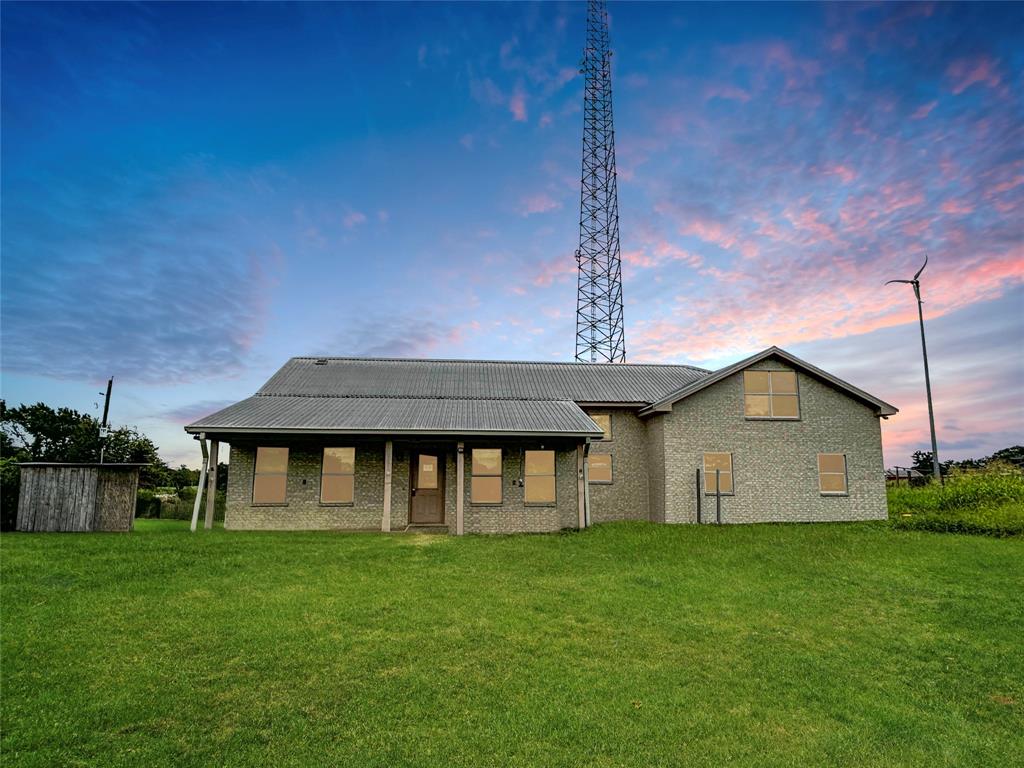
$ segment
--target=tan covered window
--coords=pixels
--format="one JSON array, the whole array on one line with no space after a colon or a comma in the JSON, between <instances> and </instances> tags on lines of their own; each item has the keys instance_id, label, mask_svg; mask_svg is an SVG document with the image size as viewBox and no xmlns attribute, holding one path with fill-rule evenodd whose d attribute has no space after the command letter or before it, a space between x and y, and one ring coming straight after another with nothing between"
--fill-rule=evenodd
<instances>
[{"instance_id":1,"label":"tan covered window","mask_svg":"<svg viewBox=\"0 0 1024 768\"><path fill-rule=\"evenodd\" d=\"M782 419L795 419L799 417L799 401L796 372L790 371L767 371L749 370L744 372L744 415L749 418Z\"/></svg>"},{"instance_id":2,"label":"tan covered window","mask_svg":"<svg viewBox=\"0 0 1024 768\"><path fill-rule=\"evenodd\" d=\"M716 493L716 476L718 485L718 493L732 495L734 491L732 457L732 453L704 453L703 459L704 465L704 479L705 493L713 495Z\"/></svg>"},{"instance_id":3,"label":"tan covered window","mask_svg":"<svg viewBox=\"0 0 1024 768\"><path fill-rule=\"evenodd\" d=\"M473 448L471 459L471 502L475 504L500 504L502 500L502 449L487 449Z\"/></svg>"},{"instance_id":4,"label":"tan covered window","mask_svg":"<svg viewBox=\"0 0 1024 768\"><path fill-rule=\"evenodd\" d=\"M555 450L527 450L525 454L524 489L524 499L526 503L554 503L556 499L555 464Z\"/></svg>"},{"instance_id":5,"label":"tan covered window","mask_svg":"<svg viewBox=\"0 0 1024 768\"><path fill-rule=\"evenodd\" d=\"M818 454L818 466L819 486L821 494L844 494L848 493L846 458L844 454Z\"/></svg>"},{"instance_id":6,"label":"tan covered window","mask_svg":"<svg viewBox=\"0 0 1024 768\"><path fill-rule=\"evenodd\" d=\"M288 461L289 448L285 447L257 447L252 500L252 504L286 504Z\"/></svg>"},{"instance_id":7,"label":"tan covered window","mask_svg":"<svg viewBox=\"0 0 1024 768\"><path fill-rule=\"evenodd\" d=\"M588 459L589 463L589 483L609 484L613 481L612 458L610 454L591 454Z\"/></svg>"},{"instance_id":8,"label":"tan covered window","mask_svg":"<svg viewBox=\"0 0 1024 768\"><path fill-rule=\"evenodd\" d=\"M611 414L592 414L591 418L604 433L601 440L612 440L612 427L611 423L612 419Z\"/></svg>"},{"instance_id":9,"label":"tan covered window","mask_svg":"<svg viewBox=\"0 0 1024 768\"><path fill-rule=\"evenodd\" d=\"M329 447L324 449L323 453L321 487L321 503L354 503L354 493L355 451L354 447Z\"/></svg>"}]
</instances>

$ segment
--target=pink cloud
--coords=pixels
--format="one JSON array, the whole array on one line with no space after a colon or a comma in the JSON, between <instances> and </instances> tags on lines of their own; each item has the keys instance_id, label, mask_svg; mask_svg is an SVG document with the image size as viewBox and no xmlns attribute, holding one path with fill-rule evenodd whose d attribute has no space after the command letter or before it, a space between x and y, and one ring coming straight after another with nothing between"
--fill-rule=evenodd
<instances>
[{"instance_id":1,"label":"pink cloud","mask_svg":"<svg viewBox=\"0 0 1024 768\"><path fill-rule=\"evenodd\" d=\"M343 225L348 229L353 229L357 226L365 223L367 217L364 213L357 211L350 211L345 214L342 220Z\"/></svg>"},{"instance_id":2,"label":"pink cloud","mask_svg":"<svg viewBox=\"0 0 1024 768\"><path fill-rule=\"evenodd\" d=\"M538 122L539 127L544 128L551 124L553 120L551 113L543 113Z\"/></svg>"},{"instance_id":3,"label":"pink cloud","mask_svg":"<svg viewBox=\"0 0 1024 768\"><path fill-rule=\"evenodd\" d=\"M520 201L520 214L525 217L531 215L545 213L562 208L562 203L554 199L546 193L540 193L525 197Z\"/></svg>"},{"instance_id":4,"label":"pink cloud","mask_svg":"<svg viewBox=\"0 0 1024 768\"><path fill-rule=\"evenodd\" d=\"M845 184L849 184L857 178L858 174L856 170L848 165L840 164L830 164L821 169L822 174L828 176L836 176Z\"/></svg>"},{"instance_id":5,"label":"pink cloud","mask_svg":"<svg viewBox=\"0 0 1024 768\"><path fill-rule=\"evenodd\" d=\"M941 206L941 212L952 215L966 215L974 212L974 206L967 202L962 200L946 200Z\"/></svg>"},{"instance_id":6,"label":"pink cloud","mask_svg":"<svg viewBox=\"0 0 1024 768\"><path fill-rule=\"evenodd\" d=\"M520 122L525 122L528 118L526 104L526 95L521 85L517 85L514 90L509 102L508 107L513 116L514 120Z\"/></svg>"},{"instance_id":7,"label":"pink cloud","mask_svg":"<svg viewBox=\"0 0 1024 768\"><path fill-rule=\"evenodd\" d=\"M684 358L697 361L740 354L751 349L857 335L916 321L916 304L901 291L880 288L885 275L901 274L884 252L869 263L859 264L842 258L811 260L797 266L778 263L749 275L740 272L715 275L734 288L706 297L687 296L672 319L641 323L631 336L634 360L664 360ZM935 258L928 269L933 270L924 286L929 317L935 318L977 302L998 298L1010 287L1024 283L1024 246L1019 245L998 254L947 253ZM799 271L801 280L790 279L795 269Z\"/></svg>"},{"instance_id":8,"label":"pink cloud","mask_svg":"<svg viewBox=\"0 0 1024 768\"><path fill-rule=\"evenodd\" d=\"M927 118L929 115L938 104L938 100L934 100L921 106L911 115L911 119L916 120L921 120Z\"/></svg>"},{"instance_id":9,"label":"pink cloud","mask_svg":"<svg viewBox=\"0 0 1024 768\"><path fill-rule=\"evenodd\" d=\"M963 58L953 61L947 69L946 73L951 82L952 93L959 95L975 84L980 83L994 89L999 88L1002 82L997 67L997 62L983 55L973 59Z\"/></svg>"},{"instance_id":10,"label":"pink cloud","mask_svg":"<svg viewBox=\"0 0 1024 768\"><path fill-rule=\"evenodd\" d=\"M704 88L704 99L710 100L715 98L738 101L744 103L750 101L751 97L749 92L736 86L728 84L722 84L718 85L709 85Z\"/></svg>"}]
</instances>

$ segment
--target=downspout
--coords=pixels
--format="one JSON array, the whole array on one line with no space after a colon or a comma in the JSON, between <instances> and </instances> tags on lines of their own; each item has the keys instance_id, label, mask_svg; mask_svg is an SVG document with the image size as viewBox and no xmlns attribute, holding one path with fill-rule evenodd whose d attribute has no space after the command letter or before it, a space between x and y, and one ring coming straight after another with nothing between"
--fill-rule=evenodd
<instances>
[{"instance_id":1,"label":"downspout","mask_svg":"<svg viewBox=\"0 0 1024 768\"><path fill-rule=\"evenodd\" d=\"M209 457L205 433L200 433L198 438L200 443L203 457L199 481L199 485L197 490L191 522L191 531L194 532L197 530L198 519L203 493L205 487L209 461Z\"/></svg>"},{"instance_id":2,"label":"downspout","mask_svg":"<svg viewBox=\"0 0 1024 768\"><path fill-rule=\"evenodd\" d=\"M591 441L587 437L584 449L584 461L583 465L584 481L584 527L590 527L591 523L591 506L589 482L589 452Z\"/></svg>"}]
</instances>

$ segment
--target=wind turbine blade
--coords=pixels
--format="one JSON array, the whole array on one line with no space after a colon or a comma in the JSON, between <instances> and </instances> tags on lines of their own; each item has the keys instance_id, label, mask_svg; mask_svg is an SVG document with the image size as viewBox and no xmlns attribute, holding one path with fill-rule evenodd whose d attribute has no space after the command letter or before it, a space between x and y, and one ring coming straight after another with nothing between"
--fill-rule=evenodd
<instances>
[{"instance_id":1,"label":"wind turbine blade","mask_svg":"<svg viewBox=\"0 0 1024 768\"><path fill-rule=\"evenodd\" d=\"M885 282L885 284L896 283L909 283L907 284L914 282L911 280L890 280Z\"/></svg>"},{"instance_id":2,"label":"wind turbine blade","mask_svg":"<svg viewBox=\"0 0 1024 768\"><path fill-rule=\"evenodd\" d=\"M928 256L926 252L924 264L922 266L914 276L914 280L917 280L920 275L924 270L927 265L928 261Z\"/></svg>"}]
</instances>

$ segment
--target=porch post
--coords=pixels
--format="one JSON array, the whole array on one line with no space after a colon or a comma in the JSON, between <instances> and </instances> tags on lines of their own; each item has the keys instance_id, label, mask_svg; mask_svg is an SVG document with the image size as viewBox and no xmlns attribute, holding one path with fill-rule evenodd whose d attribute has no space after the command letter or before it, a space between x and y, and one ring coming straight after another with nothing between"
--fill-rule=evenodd
<instances>
[{"instance_id":1,"label":"porch post","mask_svg":"<svg viewBox=\"0 0 1024 768\"><path fill-rule=\"evenodd\" d=\"M464 469L464 442L459 442L457 446L457 487L456 510L456 535L460 536L464 534L464 504L465 476Z\"/></svg>"},{"instance_id":2,"label":"porch post","mask_svg":"<svg viewBox=\"0 0 1024 768\"><path fill-rule=\"evenodd\" d=\"M578 482L577 487L578 509L578 526L581 530L585 527L586 521L585 510L586 494L584 470L584 455L585 443L579 443L577 449L577 462Z\"/></svg>"},{"instance_id":3,"label":"porch post","mask_svg":"<svg viewBox=\"0 0 1024 768\"><path fill-rule=\"evenodd\" d=\"M393 457L393 442L389 440L385 442L384 465L384 485L383 512L381 528L382 532L390 532L391 528L392 475Z\"/></svg>"},{"instance_id":4,"label":"porch post","mask_svg":"<svg viewBox=\"0 0 1024 768\"><path fill-rule=\"evenodd\" d=\"M200 474L190 527L191 532L195 532L197 528L199 512L206 480L206 476L208 467L208 456L206 438L205 433L200 433L199 440L203 457Z\"/></svg>"},{"instance_id":5,"label":"porch post","mask_svg":"<svg viewBox=\"0 0 1024 768\"><path fill-rule=\"evenodd\" d=\"M207 491L205 522L204 526L207 530L212 529L214 520L218 470L219 441L211 439L210 443L209 464L210 468L207 477Z\"/></svg>"}]
</instances>

